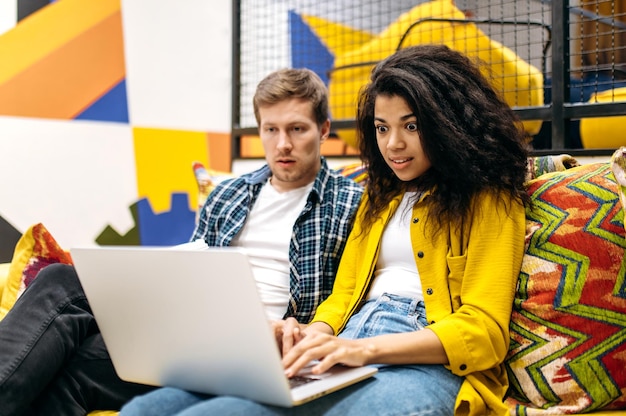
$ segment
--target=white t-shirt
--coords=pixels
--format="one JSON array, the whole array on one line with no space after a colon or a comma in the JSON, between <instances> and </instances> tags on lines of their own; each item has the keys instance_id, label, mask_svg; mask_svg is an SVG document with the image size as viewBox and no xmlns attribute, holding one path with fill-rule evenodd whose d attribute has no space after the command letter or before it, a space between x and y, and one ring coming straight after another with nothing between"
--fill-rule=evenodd
<instances>
[{"instance_id":1,"label":"white t-shirt","mask_svg":"<svg viewBox=\"0 0 626 416\"><path fill-rule=\"evenodd\" d=\"M249 257L261 299L264 305L269 319L275 320L282 319L287 309L289 297L290 281L289 262L288 253L294 224L304 207L313 184L282 193L278 192L268 181L262 188L241 232L233 240L231 245L242 247Z\"/></svg>"},{"instance_id":2,"label":"white t-shirt","mask_svg":"<svg viewBox=\"0 0 626 416\"><path fill-rule=\"evenodd\" d=\"M385 293L423 300L423 296L421 283L418 270L414 260L410 235L410 228L412 221L412 211L410 203L415 200L416 192L406 192L398 208L387 225L383 233L379 255L375 270L372 284L368 293L368 299L375 299Z\"/></svg>"}]
</instances>

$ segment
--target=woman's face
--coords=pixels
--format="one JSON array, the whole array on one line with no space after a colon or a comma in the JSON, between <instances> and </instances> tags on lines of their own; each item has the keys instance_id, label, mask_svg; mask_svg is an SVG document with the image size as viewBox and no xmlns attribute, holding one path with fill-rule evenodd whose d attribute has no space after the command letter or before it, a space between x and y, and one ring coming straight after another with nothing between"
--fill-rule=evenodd
<instances>
[{"instance_id":1,"label":"woman's face","mask_svg":"<svg viewBox=\"0 0 626 416\"><path fill-rule=\"evenodd\" d=\"M374 121L378 146L381 153L386 162L400 180L409 181L419 177L431 167L431 162L424 153L418 131L416 117L403 98L398 96L378 95L375 100Z\"/></svg>"}]
</instances>

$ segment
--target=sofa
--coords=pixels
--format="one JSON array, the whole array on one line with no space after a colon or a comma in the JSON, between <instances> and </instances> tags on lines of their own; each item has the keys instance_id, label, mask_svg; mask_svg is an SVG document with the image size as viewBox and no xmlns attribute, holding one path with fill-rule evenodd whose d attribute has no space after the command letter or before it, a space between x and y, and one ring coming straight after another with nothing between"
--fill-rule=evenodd
<instances>
[{"instance_id":1,"label":"sofa","mask_svg":"<svg viewBox=\"0 0 626 416\"><path fill-rule=\"evenodd\" d=\"M616 150L610 161L580 165L576 160L566 155L534 157L529 159L528 184L534 206L527 210L526 248L514 302L510 327L511 341L506 363L510 386L506 401L513 415L558 415L588 413L604 416L626 414L626 238L624 215L626 204L626 146ZM0 320L40 269L54 262L72 263L68 253L59 246L43 224L35 224L26 231L18 243L11 264L0 264ZM198 203L200 207L216 182L230 175L209 173L195 162L194 168L200 192ZM359 164L339 167L341 173L359 182L366 182L364 170ZM104 410L90 413L99 416L116 415L115 411Z\"/></svg>"}]
</instances>

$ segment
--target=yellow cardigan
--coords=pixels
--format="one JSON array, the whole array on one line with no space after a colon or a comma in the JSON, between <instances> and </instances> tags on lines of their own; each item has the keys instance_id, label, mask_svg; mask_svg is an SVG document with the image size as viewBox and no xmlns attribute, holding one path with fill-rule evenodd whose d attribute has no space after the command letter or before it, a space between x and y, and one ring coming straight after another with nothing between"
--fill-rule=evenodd
<instances>
[{"instance_id":1,"label":"yellow cardigan","mask_svg":"<svg viewBox=\"0 0 626 416\"><path fill-rule=\"evenodd\" d=\"M432 239L433 221L425 221L427 210L426 193L412 210L411 239L415 261L420 275L429 329L437 334L448 356L450 371L465 378L456 400L455 415L508 415L508 409L502 402L508 386L508 380L503 362L509 347L509 324L514 293L524 251L525 221L524 206L505 197L499 199L493 195L485 193L475 200L473 217L460 233L450 228L443 229ZM376 265L381 238L386 224L399 205L403 195L398 195L369 231L362 233L361 218L368 198L364 195L350 236L342 256L332 293L328 299L319 306L313 321L326 322L338 334L364 298Z\"/></svg>"}]
</instances>

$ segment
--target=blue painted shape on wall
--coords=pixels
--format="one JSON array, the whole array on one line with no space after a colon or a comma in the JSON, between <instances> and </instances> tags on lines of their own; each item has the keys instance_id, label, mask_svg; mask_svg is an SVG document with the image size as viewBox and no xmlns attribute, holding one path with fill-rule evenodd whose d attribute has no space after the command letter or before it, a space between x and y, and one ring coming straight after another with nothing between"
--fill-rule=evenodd
<instances>
[{"instance_id":1,"label":"blue painted shape on wall","mask_svg":"<svg viewBox=\"0 0 626 416\"><path fill-rule=\"evenodd\" d=\"M139 234L140 244L144 246L166 246L184 243L189 241L195 227L195 212L189 208L189 195L186 193L173 193L171 199L171 210L166 212L155 214L147 198L143 198L137 202Z\"/></svg>"},{"instance_id":2,"label":"blue painted shape on wall","mask_svg":"<svg viewBox=\"0 0 626 416\"><path fill-rule=\"evenodd\" d=\"M127 95L125 79L115 86L76 117L75 119L80 120L105 121L127 123L129 122Z\"/></svg>"},{"instance_id":3,"label":"blue painted shape on wall","mask_svg":"<svg viewBox=\"0 0 626 416\"><path fill-rule=\"evenodd\" d=\"M289 26L291 45L292 68L308 68L315 72L322 79L327 86L329 82L328 75L334 64L334 56L312 30L303 20L300 15L291 10L289 12Z\"/></svg>"}]
</instances>

